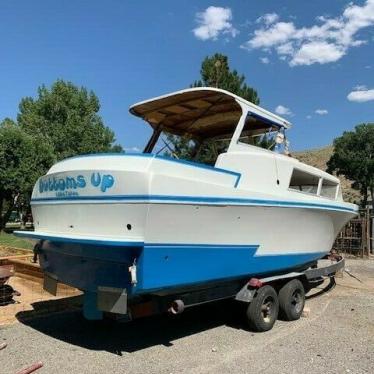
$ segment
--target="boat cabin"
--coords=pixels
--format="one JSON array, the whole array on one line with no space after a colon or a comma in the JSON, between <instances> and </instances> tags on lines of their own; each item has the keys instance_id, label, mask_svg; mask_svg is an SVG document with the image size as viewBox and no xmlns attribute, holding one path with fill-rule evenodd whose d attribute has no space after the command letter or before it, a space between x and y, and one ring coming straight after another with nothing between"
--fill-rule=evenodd
<instances>
[{"instance_id":1,"label":"boat cabin","mask_svg":"<svg viewBox=\"0 0 374 374\"><path fill-rule=\"evenodd\" d=\"M179 136L187 143L190 152L188 156L189 160L211 164L218 168L223 168L241 173L239 188L255 190L271 194L278 192L319 197L336 200L341 198L340 184L338 179L320 170L301 163L290 156L285 132L292 126L288 121L227 91L215 88L200 87L180 91L141 102L130 107L130 112L148 122L154 131L142 152L159 154L163 152L178 159L177 155L167 136ZM215 159L204 158L207 153Z\"/></svg>"},{"instance_id":2,"label":"boat cabin","mask_svg":"<svg viewBox=\"0 0 374 374\"><path fill-rule=\"evenodd\" d=\"M238 140L254 145L256 137L286 129L291 126L289 122L235 95L223 90L211 88L193 88L139 103L132 106L130 112L148 122L153 129L153 133L144 150L145 153L151 153L162 133L185 137L195 143L198 148L209 142L214 143L224 142L235 144Z\"/></svg>"}]
</instances>

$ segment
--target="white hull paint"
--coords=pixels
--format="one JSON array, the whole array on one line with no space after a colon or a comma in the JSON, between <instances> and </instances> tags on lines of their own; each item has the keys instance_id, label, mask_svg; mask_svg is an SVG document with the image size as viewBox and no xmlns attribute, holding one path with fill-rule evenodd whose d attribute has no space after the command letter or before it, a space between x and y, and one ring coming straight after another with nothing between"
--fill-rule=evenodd
<instances>
[{"instance_id":1,"label":"white hull paint","mask_svg":"<svg viewBox=\"0 0 374 374\"><path fill-rule=\"evenodd\" d=\"M90 239L96 241L134 242L168 244L213 244L244 245L253 244L260 245L256 255L271 254L329 252L337 233L343 224L355 214L344 212L334 212L326 209L237 205L215 205L176 203L102 203L87 203L40 205L33 208L35 219L40 225L38 232L44 233L46 237L64 236L72 238ZM126 227L131 224L131 231Z\"/></svg>"},{"instance_id":2,"label":"white hull paint","mask_svg":"<svg viewBox=\"0 0 374 374\"><path fill-rule=\"evenodd\" d=\"M82 237L91 239L124 242L201 244L230 244L241 245L254 244L259 245L258 254L301 252L326 252L330 250L335 237L343 225L356 214L353 205L299 194L298 199L281 196L252 192L235 185L238 175L198 167L168 159L130 155L74 158L57 164L47 178L58 180L83 176L86 182L83 195L55 197L56 191L40 192L39 183L34 190L32 204L36 231L52 236ZM113 175L115 182L112 187L103 193L89 183L92 174Z\"/></svg>"}]
</instances>

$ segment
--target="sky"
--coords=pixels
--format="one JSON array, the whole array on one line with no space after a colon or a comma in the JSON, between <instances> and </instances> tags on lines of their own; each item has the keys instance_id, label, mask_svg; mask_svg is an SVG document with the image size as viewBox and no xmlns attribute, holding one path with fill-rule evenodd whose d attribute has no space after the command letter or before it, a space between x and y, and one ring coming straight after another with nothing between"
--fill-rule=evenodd
<instances>
[{"instance_id":1,"label":"sky","mask_svg":"<svg viewBox=\"0 0 374 374\"><path fill-rule=\"evenodd\" d=\"M354 0L350 2L342 0L284 1L267 0L259 1L158 1L92 0L88 1L26 0L1 0L0 8L0 120L6 117L16 118L20 98L27 96L36 96L38 86L44 84L49 86L57 79L64 79L94 91L101 101L100 114L106 124L115 132L117 140L127 151L141 150L150 134L149 125L128 113L129 106L140 101L185 88L198 78L201 62L207 56L218 52L229 56L230 66L245 75L247 83L258 91L262 107L279 114L291 122L293 127L288 133L292 150L301 150L321 147L332 143L333 139L360 123L374 121L374 0Z\"/></svg>"}]
</instances>

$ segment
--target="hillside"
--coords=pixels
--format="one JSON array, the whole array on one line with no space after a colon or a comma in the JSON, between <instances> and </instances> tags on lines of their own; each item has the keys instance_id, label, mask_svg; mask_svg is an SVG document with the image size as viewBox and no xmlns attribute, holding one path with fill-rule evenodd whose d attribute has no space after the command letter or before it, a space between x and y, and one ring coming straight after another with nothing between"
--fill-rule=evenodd
<instances>
[{"instance_id":1,"label":"hillside","mask_svg":"<svg viewBox=\"0 0 374 374\"><path fill-rule=\"evenodd\" d=\"M302 162L318 168L324 170L327 168L327 163L331 156L333 151L333 146L328 146L318 149L314 149L306 151L293 153L293 156ZM343 195L345 200L351 202L359 202L360 198L360 192L351 188L351 182L343 176L338 176L341 181L343 190Z\"/></svg>"}]
</instances>

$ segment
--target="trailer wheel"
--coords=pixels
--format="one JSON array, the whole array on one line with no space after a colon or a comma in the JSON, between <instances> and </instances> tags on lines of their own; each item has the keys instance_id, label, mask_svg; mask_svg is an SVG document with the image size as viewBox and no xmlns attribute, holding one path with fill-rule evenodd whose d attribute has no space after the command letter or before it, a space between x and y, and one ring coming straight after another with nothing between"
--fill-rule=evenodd
<instances>
[{"instance_id":1,"label":"trailer wheel","mask_svg":"<svg viewBox=\"0 0 374 374\"><path fill-rule=\"evenodd\" d=\"M288 321L296 320L300 318L304 308L305 302L305 292L304 287L301 281L297 279L293 279L285 284L279 291L279 301L280 311L282 318Z\"/></svg>"},{"instance_id":2,"label":"trailer wheel","mask_svg":"<svg viewBox=\"0 0 374 374\"><path fill-rule=\"evenodd\" d=\"M273 326L278 316L279 307L279 303L277 294L273 287L266 285L258 289L257 293L254 298L249 305L247 311L247 316L250 327L255 331L262 332L270 330Z\"/></svg>"}]
</instances>

